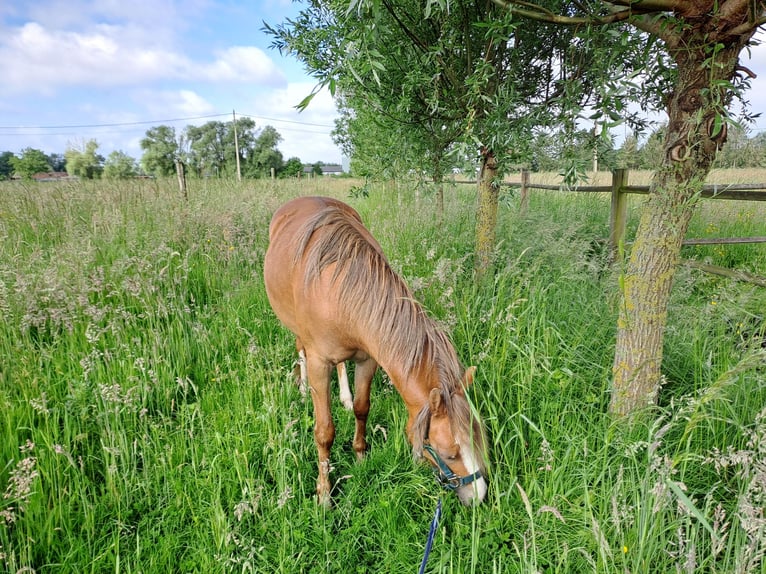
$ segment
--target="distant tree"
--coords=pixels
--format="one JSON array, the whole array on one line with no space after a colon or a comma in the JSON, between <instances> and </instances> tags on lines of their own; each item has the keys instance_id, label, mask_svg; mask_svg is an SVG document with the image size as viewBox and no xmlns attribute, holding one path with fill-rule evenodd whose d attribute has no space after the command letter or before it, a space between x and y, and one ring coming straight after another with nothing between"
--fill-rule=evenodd
<instances>
[{"instance_id":1,"label":"distant tree","mask_svg":"<svg viewBox=\"0 0 766 574\"><path fill-rule=\"evenodd\" d=\"M138 166L135 159L120 150L115 150L109 154L104 165L104 170L103 174L105 178L114 179L128 179L136 176L138 172Z\"/></svg>"},{"instance_id":2,"label":"distant tree","mask_svg":"<svg viewBox=\"0 0 766 574\"><path fill-rule=\"evenodd\" d=\"M618 166L629 169L636 169L640 167L639 148L639 143L636 135L628 135L625 139L618 152Z\"/></svg>"},{"instance_id":3,"label":"distant tree","mask_svg":"<svg viewBox=\"0 0 766 574\"><path fill-rule=\"evenodd\" d=\"M763 149L759 149L758 140L748 138L746 131L743 127L736 125L732 125L729 129L727 140L716 156L715 167L722 168L745 168L760 167L763 157Z\"/></svg>"},{"instance_id":4,"label":"distant tree","mask_svg":"<svg viewBox=\"0 0 766 574\"><path fill-rule=\"evenodd\" d=\"M185 137L189 144L188 163L199 176L208 175L222 176L235 174L236 166L236 152L238 146L241 164L247 162L254 152L255 144L255 122L251 118L243 117L236 120L237 137L235 146L234 122L211 121L199 126L187 126L185 130Z\"/></svg>"},{"instance_id":5,"label":"distant tree","mask_svg":"<svg viewBox=\"0 0 766 574\"><path fill-rule=\"evenodd\" d=\"M754 148L758 167L766 167L766 132L761 132L751 140Z\"/></svg>"},{"instance_id":6,"label":"distant tree","mask_svg":"<svg viewBox=\"0 0 766 574\"><path fill-rule=\"evenodd\" d=\"M12 162L12 159L16 156L12 153L14 152L7 151L0 153L0 180L5 180L10 178L13 173L14 169Z\"/></svg>"},{"instance_id":7,"label":"distant tree","mask_svg":"<svg viewBox=\"0 0 766 574\"><path fill-rule=\"evenodd\" d=\"M300 159L296 157L292 157L285 162L282 168L279 173L279 177L285 178L288 177L299 177L302 173L303 165Z\"/></svg>"},{"instance_id":8,"label":"distant tree","mask_svg":"<svg viewBox=\"0 0 766 574\"><path fill-rule=\"evenodd\" d=\"M273 126L265 126L255 139L251 154L247 161L246 174L249 177L268 177L273 169L278 172L282 169L284 162L282 154L276 147L281 142L283 138Z\"/></svg>"},{"instance_id":9,"label":"distant tree","mask_svg":"<svg viewBox=\"0 0 766 574\"><path fill-rule=\"evenodd\" d=\"M48 157L49 164L53 172L61 172L66 171L66 160L63 154L52 153Z\"/></svg>"},{"instance_id":10,"label":"distant tree","mask_svg":"<svg viewBox=\"0 0 766 574\"><path fill-rule=\"evenodd\" d=\"M21 151L20 157L15 156L10 160L15 172L24 179L31 179L34 174L51 171L51 167L49 163L48 156L40 150L32 148L26 148Z\"/></svg>"},{"instance_id":11,"label":"distant tree","mask_svg":"<svg viewBox=\"0 0 766 574\"><path fill-rule=\"evenodd\" d=\"M68 175L77 176L83 179L95 179L100 177L103 170L104 157L96 152L100 144L94 139L92 139L77 145L70 144L65 152L64 156L66 160L66 167Z\"/></svg>"},{"instance_id":12,"label":"distant tree","mask_svg":"<svg viewBox=\"0 0 766 574\"><path fill-rule=\"evenodd\" d=\"M141 140L140 145L144 152L141 160L141 164L145 172L157 176L169 176L175 173L175 163L181 153L181 144L176 138L175 130L172 126L161 125L149 129L146 133L146 137Z\"/></svg>"},{"instance_id":13,"label":"distant tree","mask_svg":"<svg viewBox=\"0 0 766 574\"><path fill-rule=\"evenodd\" d=\"M653 170L662 163L664 148L664 141L666 136L667 126L664 124L651 134L639 151L640 163L640 167L644 169Z\"/></svg>"},{"instance_id":14,"label":"distant tree","mask_svg":"<svg viewBox=\"0 0 766 574\"><path fill-rule=\"evenodd\" d=\"M217 121L211 121L199 126L188 125L185 130L185 136L189 143L189 163L199 176L208 175L223 176L226 172L227 125L223 122Z\"/></svg>"},{"instance_id":15,"label":"distant tree","mask_svg":"<svg viewBox=\"0 0 766 574\"><path fill-rule=\"evenodd\" d=\"M317 176L321 176L323 173L322 168L323 162L317 162L312 165L311 174Z\"/></svg>"}]
</instances>

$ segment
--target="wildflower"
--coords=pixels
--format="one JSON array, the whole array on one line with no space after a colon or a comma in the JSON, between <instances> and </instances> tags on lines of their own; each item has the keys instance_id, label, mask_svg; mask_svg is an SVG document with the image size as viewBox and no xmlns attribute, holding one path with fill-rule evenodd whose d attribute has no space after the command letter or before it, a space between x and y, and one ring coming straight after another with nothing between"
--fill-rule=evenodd
<instances>
[{"instance_id":1,"label":"wildflower","mask_svg":"<svg viewBox=\"0 0 766 574\"><path fill-rule=\"evenodd\" d=\"M24 511L29 500L32 494L32 484L39 474L35 467L37 462L36 457L27 457L17 463L8 480L8 483L3 498L7 500L16 500L19 511ZM4 510L2 516L6 523L15 521L15 516L9 516L8 513L13 511L13 507Z\"/></svg>"},{"instance_id":2,"label":"wildflower","mask_svg":"<svg viewBox=\"0 0 766 574\"><path fill-rule=\"evenodd\" d=\"M40 398L33 398L29 400L30 405L34 411L40 414L50 414L51 410L47 407L47 397L45 392L42 392Z\"/></svg>"},{"instance_id":3,"label":"wildflower","mask_svg":"<svg viewBox=\"0 0 766 574\"><path fill-rule=\"evenodd\" d=\"M538 461L542 462L543 466L539 467L537 471L552 471L552 464L554 457L554 452L549 443L547 439L543 439L541 446L540 445L541 454L538 458Z\"/></svg>"},{"instance_id":4,"label":"wildflower","mask_svg":"<svg viewBox=\"0 0 766 574\"><path fill-rule=\"evenodd\" d=\"M622 548L623 554L627 554L629 549L627 545L623 545Z\"/></svg>"},{"instance_id":5,"label":"wildflower","mask_svg":"<svg viewBox=\"0 0 766 574\"><path fill-rule=\"evenodd\" d=\"M284 507L289 499L293 498L292 490L290 486L286 486L284 491L280 495L277 502L277 505L280 509Z\"/></svg>"}]
</instances>

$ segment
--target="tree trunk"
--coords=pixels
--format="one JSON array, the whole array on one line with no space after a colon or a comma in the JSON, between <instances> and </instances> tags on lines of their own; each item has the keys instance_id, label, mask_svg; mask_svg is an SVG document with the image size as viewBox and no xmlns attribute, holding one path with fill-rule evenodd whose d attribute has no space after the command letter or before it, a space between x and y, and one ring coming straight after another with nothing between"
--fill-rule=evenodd
<instances>
[{"instance_id":1,"label":"tree trunk","mask_svg":"<svg viewBox=\"0 0 766 574\"><path fill-rule=\"evenodd\" d=\"M478 200L476 230L476 255L474 267L477 278L480 281L485 277L492 267L492 256L495 245L498 203L498 188L496 181L498 170L496 157L492 151L484 149L482 153L482 161L478 186Z\"/></svg>"},{"instance_id":2,"label":"tree trunk","mask_svg":"<svg viewBox=\"0 0 766 574\"><path fill-rule=\"evenodd\" d=\"M666 325L669 298L682 243L698 197L719 147L724 143L726 136L725 123L721 128L720 117L732 96L719 80L732 80L743 43L738 41L720 51L711 65L710 53L706 52L703 31L695 30L684 37L683 46L671 52L678 66L678 74L673 91L668 98L668 128L663 147L664 153L663 162L653 178L648 199L644 206L625 274L621 279L621 297L613 371L613 381L610 412L619 415L627 415L656 402L660 388L664 330Z\"/></svg>"}]
</instances>

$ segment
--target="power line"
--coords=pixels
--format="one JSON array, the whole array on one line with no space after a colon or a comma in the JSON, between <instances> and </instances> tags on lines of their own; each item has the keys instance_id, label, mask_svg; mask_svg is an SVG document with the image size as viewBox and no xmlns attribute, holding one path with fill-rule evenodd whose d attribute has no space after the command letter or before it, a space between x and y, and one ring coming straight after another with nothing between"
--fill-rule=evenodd
<instances>
[{"instance_id":1,"label":"power line","mask_svg":"<svg viewBox=\"0 0 766 574\"><path fill-rule=\"evenodd\" d=\"M228 116L228 113L169 119L150 120L129 122L105 123L95 124L74 124L43 126L0 126L0 130L47 130L97 128L120 127L128 127L152 124L158 124L205 119ZM332 128L335 126L316 123L265 117L252 114L238 114L242 117L246 117L268 121L302 125L314 127ZM3 135L27 135L25 131Z\"/></svg>"},{"instance_id":2,"label":"power line","mask_svg":"<svg viewBox=\"0 0 766 574\"><path fill-rule=\"evenodd\" d=\"M296 124L317 127L334 128L334 126L325 124L321 124L308 122L303 122L295 120L288 120L282 119L272 118L250 114L238 114L241 116L245 116L254 119L258 119L277 122Z\"/></svg>"},{"instance_id":3,"label":"power line","mask_svg":"<svg viewBox=\"0 0 766 574\"><path fill-rule=\"evenodd\" d=\"M92 128L109 127L123 127L152 124L157 124L203 119L225 116L229 114L214 114L210 115L171 119L128 122L93 124L65 125L51 126L0 126L0 130L4 129L23 130L43 130L66 129Z\"/></svg>"}]
</instances>

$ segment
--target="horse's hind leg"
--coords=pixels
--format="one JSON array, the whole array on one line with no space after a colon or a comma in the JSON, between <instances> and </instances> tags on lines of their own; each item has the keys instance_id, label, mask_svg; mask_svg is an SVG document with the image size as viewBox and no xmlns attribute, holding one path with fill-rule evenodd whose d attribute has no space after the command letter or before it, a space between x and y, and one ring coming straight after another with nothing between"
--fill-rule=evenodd
<instances>
[{"instance_id":1,"label":"horse's hind leg","mask_svg":"<svg viewBox=\"0 0 766 574\"><path fill-rule=\"evenodd\" d=\"M318 468L317 493L319 503L329 507L331 487L329 478L330 468L330 452L335 436L335 429L331 415L330 390L330 378L333 366L318 358L313 357L308 353L306 362L309 386L310 386L315 418L314 438L318 453Z\"/></svg>"},{"instance_id":2,"label":"horse's hind leg","mask_svg":"<svg viewBox=\"0 0 766 574\"><path fill-rule=\"evenodd\" d=\"M298 386L302 396L305 396L307 389L307 380L308 382L306 363L306 354L300 339L296 338L296 348L298 352L298 359L296 367L294 370L294 375L296 378Z\"/></svg>"},{"instance_id":3,"label":"horse's hind leg","mask_svg":"<svg viewBox=\"0 0 766 574\"><path fill-rule=\"evenodd\" d=\"M353 410L354 403L353 400L353 396L350 389L347 371L344 361L337 364L337 370L340 389L340 401L347 410Z\"/></svg>"},{"instance_id":4,"label":"horse's hind leg","mask_svg":"<svg viewBox=\"0 0 766 574\"><path fill-rule=\"evenodd\" d=\"M366 426L370 405L370 392L371 382L378 365L373 359L369 358L356 364L354 379L355 390L354 394L353 407L356 421L356 425L353 446L358 459L363 459L367 447L366 438Z\"/></svg>"}]
</instances>

